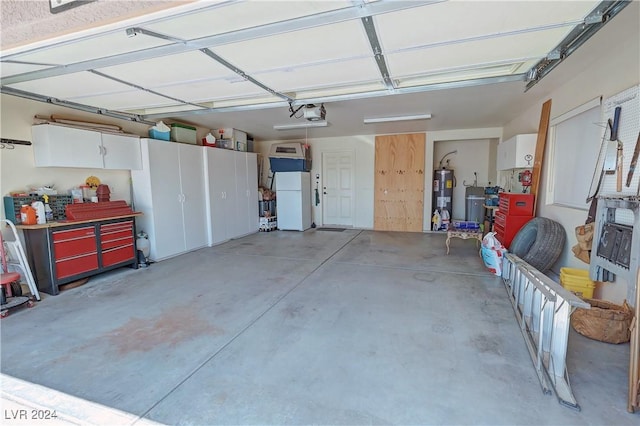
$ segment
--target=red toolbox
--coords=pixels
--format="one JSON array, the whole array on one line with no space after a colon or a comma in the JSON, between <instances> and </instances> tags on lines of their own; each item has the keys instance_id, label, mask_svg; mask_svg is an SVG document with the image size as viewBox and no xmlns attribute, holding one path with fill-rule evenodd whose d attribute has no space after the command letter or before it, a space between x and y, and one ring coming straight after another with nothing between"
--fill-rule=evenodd
<instances>
[{"instance_id":1,"label":"red toolbox","mask_svg":"<svg viewBox=\"0 0 640 426\"><path fill-rule=\"evenodd\" d=\"M494 231L498 240L508 249L511 242L517 233L534 215L533 209L534 203L534 196L530 194L507 193L501 192L499 195L499 208L495 213Z\"/></svg>"}]
</instances>

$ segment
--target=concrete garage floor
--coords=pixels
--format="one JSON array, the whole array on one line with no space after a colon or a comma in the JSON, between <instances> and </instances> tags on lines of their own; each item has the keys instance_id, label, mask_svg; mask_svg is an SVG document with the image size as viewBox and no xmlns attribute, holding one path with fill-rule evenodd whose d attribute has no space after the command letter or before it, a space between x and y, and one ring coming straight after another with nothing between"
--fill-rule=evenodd
<instances>
[{"instance_id":1,"label":"concrete garage floor","mask_svg":"<svg viewBox=\"0 0 640 426\"><path fill-rule=\"evenodd\" d=\"M282 231L261 233L164 261L140 270L122 269L93 278L88 284L42 300L35 308L18 311L2 320L2 373L130 414L125 423L138 419L170 424L597 424L639 425L640 415L626 413L628 344L612 345L590 340L571 331L568 360L570 379L582 412L560 406L554 396L543 394L501 280L485 271L474 241L452 240L451 255L445 255L444 235L347 230L343 232L311 230L303 233ZM14 382L3 381L3 394L11 399ZM47 406L63 411L52 399Z\"/></svg>"}]
</instances>

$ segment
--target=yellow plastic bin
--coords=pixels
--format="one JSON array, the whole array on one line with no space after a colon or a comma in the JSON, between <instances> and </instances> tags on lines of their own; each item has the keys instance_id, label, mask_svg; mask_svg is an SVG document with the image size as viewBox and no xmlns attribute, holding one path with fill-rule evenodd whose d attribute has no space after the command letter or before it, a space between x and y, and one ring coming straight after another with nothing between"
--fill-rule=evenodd
<instances>
[{"instance_id":1,"label":"yellow plastic bin","mask_svg":"<svg viewBox=\"0 0 640 426\"><path fill-rule=\"evenodd\" d=\"M572 268L561 268L560 273L560 284L566 289L583 298L593 298L593 294L596 284L589 277L589 271L587 270Z\"/></svg>"}]
</instances>

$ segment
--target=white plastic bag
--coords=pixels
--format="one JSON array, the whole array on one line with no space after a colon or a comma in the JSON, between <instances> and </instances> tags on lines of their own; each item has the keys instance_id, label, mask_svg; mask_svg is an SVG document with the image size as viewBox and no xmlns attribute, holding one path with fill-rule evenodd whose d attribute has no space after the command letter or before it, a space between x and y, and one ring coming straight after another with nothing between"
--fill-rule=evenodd
<instances>
[{"instance_id":1,"label":"white plastic bag","mask_svg":"<svg viewBox=\"0 0 640 426\"><path fill-rule=\"evenodd\" d=\"M500 277L502 273L502 263L504 255L507 251L495 236L495 232L490 232L483 237L481 251L481 255L484 263L491 273Z\"/></svg>"}]
</instances>

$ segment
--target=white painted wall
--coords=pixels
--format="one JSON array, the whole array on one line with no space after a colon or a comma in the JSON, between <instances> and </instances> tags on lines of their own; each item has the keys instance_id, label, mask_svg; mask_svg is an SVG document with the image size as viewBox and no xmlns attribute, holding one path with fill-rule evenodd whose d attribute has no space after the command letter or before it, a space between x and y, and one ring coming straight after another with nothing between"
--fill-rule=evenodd
<instances>
[{"instance_id":1,"label":"white painted wall","mask_svg":"<svg viewBox=\"0 0 640 426\"><path fill-rule=\"evenodd\" d=\"M468 140L438 141L434 143L433 163L431 172L433 177L433 171L440 168L439 162L443 156L452 151L458 152L447 156L445 160L449 160L448 169L453 169L456 185L453 189L452 210L452 219L465 219L466 197L466 186L473 186L475 177L473 172L477 172L477 186L495 185L495 155L493 159L494 167L490 169L491 159L491 140L486 139ZM425 196L433 197L433 185L425 186Z\"/></svg>"},{"instance_id":2,"label":"white painted wall","mask_svg":"<svg viewBox=\"0 0 640 426\"><path fill-rule=\"evenodd\" d=\"M537 129L543 101L552 98L551 118L556 117L598 96L609 97L640 82L640 42L637 36L637 25L635 34L618 34L615 20L601 31L611 31L611 36L605 39L590 40L591 48L584 46L593 56L591 66L582 70L558 89L540 95L540 100L527 111L505 126L505 138L521 133L528 133ZM588 265L575 258L570 248L577 243L574 230L576 226L583 224L587 216L587 211L548 204L545 196L546 192L549 157L549 150L546 149L540 189L540 196L537 206L537 215L555 220L563 225L567 233L567 241L560 258L552 268L557 274L562 266L587 269ZM620 303L626 298L628 284L635 285L619 278L616 283L606 283L600 286L600 295L604 299ZM594 170L586 170L583 176L576 176L576 179L590 180ZM606 46L607 40L616 40L616 48L611 48ZM637 20L637 13L628 17ZM592 54L596 48L601 54ZM580 149L578 140L574 149ZM638 9L638 4L628 6ZM575 55L582 54L579 49Z\"/></svg>"}]
</instances>

